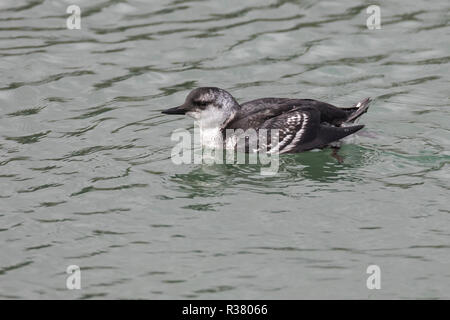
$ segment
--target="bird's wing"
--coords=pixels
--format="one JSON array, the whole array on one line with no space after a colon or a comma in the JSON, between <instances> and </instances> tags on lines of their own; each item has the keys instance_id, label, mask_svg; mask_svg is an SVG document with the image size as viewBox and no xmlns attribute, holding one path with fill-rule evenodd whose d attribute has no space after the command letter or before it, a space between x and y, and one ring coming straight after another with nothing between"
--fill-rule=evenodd
<instances>
[{"instance_id":1,"label":"bird's wing","mask_svg":"<svg viewBox=\"0 0 450 320\"><path fill-rule=\"evenodd\" d=\"M268 143L271 147L271 152L287 153L288 152L296 152L301 151L301 145L308 146L315 140L320 130L320 112L313 108L303 108L301 109L297 109L278 115L267 120L262 124L261 129L268 129L269 133ZM276 133L272 130L278 130L278 134L279 140L278 144L270 145L271 137Z\"/></svg>"},{"instance_id":2,"label":"bird's wing","mask_svg":"<svg viewBox=\"0 0 450 320\"><path fill-rule=\"evenodd\" d=\"M330 143L336 141L361 129L362 125L356 126L340 127L341 123L356 111L343 109L319 101L307 99L294 99L266 98L264 99L255 100L255 108L252 108L248 105L246 110L240 114L227 125L227 128L234 129L241 129L245 130L250 129L278 129L279 141L277 145L271 146L270 142L271 136L269 132L267 142L272 152L289 153L304 151L324 147Z\"/></svg>"},{"instance_id":3,"label":"bird's wing","mask_svg":"<svg viewBox=\"0 0 450 320\"><path fill-rule=\"evenodd\" d=\"M366 112L371 101L370 98L366 98L353 106L349 108L342 108L323 102L315 100L309 99L301 99L291 102L302 106L312 107L316 109L320 112L320 123L326 123L331 124L337 126L341 126L342 123L347 122L352 122Z\"/></svg>"},{"instance_id":4,"label":"bird's wing","mask_svg":"<svg viewBox=\"0 0 450 320\"><path fill-rule=\"evenodd\" d=\"M241 105L241 109L235 118L228 125L229 128L238 129L238 128L246 130L250 128L259 128L265 122L270 119L290 111L299 107L299 104L291 103L294 99L278 98L263 98L247 102Z\"/></svg>"},{"instance_id":5,"label":"bird's wing","mask_svg":"<svg viewBox=\"0 0 450 320\"><path fill-rule=\"evenodd\" d=\"M242 117L238 117L236 120L240 121L241 125L246 123L248 121L250 127L253 123L254 126L258 125L270 118L297 109L304 109L308 110L312 108L320 112L320 122L336 125L338 126L348 118L357 108L346 109L337 107L327 103L311 99L299 99L277 98L263 98L244 103L241 107ZM255 123L255 119L257 121L264 120L260 123Z\"/></svg>"},{"instance_id":6,"label":"bird's wing","mask_svg":"<svg viewBox=\"0 0 450 320\"><path fill-rule=\"evenodd\" d=\"M270 143L271 148L271 152L287 153L291 153L309 150L317 148L322 148L326 146L330 143L341 139L363 128L363 125L359 125L343 127L338 127L327 124L328 125L321 124L321 114L315 107L302 107L274 117L266 121L261 127L265 129L278 129L279 139L277 144L273 146ZM272 139L268 137L268 143ZM269 134L270 137L274 134Z\"/></svg>"}]
</instances>

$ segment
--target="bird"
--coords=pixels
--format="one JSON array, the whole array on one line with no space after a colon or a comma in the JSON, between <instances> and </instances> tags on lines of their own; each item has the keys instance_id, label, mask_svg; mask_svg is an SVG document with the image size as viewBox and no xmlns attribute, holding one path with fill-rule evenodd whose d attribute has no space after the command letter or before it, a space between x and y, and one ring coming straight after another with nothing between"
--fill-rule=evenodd
<instances>
[{"instance_id":1,"label":"bird","mask_svg":"<svg viewBox=\"0 0 450 320\"><path fill-rule=\"evenodd\" d=\"M337 151L341 139L362 129L365 125L353 124L361 115L367 112L371 99L365 98L351 107L340 108L330 104L312 99L302 99L269 97L253 100L239 104L235 98L226 90L215 87L199 87L190 92L182 105L164 110L161 112L170 115L187 115L193 117L199 124L201 140L203 145L209 147L221 146L227 148L236 146L236 138L226 136L225 132L242 129L244 132L250 129L258 132L262 129L271 130L278 129L278 142L275 146L267 143L267 150L276 151L281 154L288 153L295 153L328 147L333 148L333 156L337 157ZM247 147L246 152L250 152Z\"/></svg>"}]
</instances>

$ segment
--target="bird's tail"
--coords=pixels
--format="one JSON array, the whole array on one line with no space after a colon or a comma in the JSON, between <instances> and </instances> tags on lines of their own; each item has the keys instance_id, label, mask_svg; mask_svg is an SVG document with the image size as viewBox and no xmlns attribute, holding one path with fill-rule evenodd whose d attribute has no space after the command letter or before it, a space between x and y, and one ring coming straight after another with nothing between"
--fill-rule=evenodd
<instances>
[{"instance_id":1,"label":"bird's tail","mask_svg":"<svg viewBox=\"0 0 450 320\"><path fill-rule=\"evenodd\" d=\"M343 127L325 126L321 126L320 129L319 133L317 138L320 140L320 144L326 145L327 144L341 139L345 137L358 131L364 127L364 125L355 125L351 126Z\"/></svg>"},{"instance_id":2,"label":"bird's tail","mask_svg":"<svg viewBox=\"0 0 450 320\"><path fill-rule=\"evenodd\" d=\"M344 122L351 123L353 122L363 114L366 113L369 107L369 105L372 100L368 97L357 103L354 107L348 109L350 110L354 110L348 117Z\"/></svg>"}]
</instances>

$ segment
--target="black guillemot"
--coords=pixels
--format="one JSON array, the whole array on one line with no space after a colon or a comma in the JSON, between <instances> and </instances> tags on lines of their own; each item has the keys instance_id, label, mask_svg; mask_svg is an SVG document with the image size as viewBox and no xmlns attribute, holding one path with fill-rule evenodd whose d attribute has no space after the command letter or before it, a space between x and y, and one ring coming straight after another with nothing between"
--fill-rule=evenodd
<instances>
[{"instance_id":1,"label":"black guillemot","mask_svg":"<svg viewBox=\"0 0 450 320\"><path fill-rule=\"evenodd\" d=\"M226 130L231 129L240 129L244 130L253 129L257 131L261 129L278 130L279 138L278 145L268 147L281 153L295 153L330 146L335 146L339 140L362 129L365 125L351 125L354 121L367 111L370 102L370 98L363 99L352 107L342 108L323 102L311 99L273 98L262 98L239 104L231 94L222 89L214 87L201 87L191 91L182 105L162 111L163 114L189 115L199 122L201 138L205 146L213 146L219 142L228 145L229 141L224 140Z\"/></svg>"}]
</instances>

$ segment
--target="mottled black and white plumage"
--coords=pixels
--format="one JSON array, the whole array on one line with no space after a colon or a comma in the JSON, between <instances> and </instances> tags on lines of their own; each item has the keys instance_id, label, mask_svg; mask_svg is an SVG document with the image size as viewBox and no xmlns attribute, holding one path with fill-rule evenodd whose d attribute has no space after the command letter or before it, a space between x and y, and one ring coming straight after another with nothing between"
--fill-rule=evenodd
<instances>
[{"instance_id":1,"label":"mottled black and white plumage","mask_svg":"<svg viewBox=\"0 0 450 320\"><path fill-rule=\"evenodd\" d=\"M279 143L275 146L269 146L270 150L282 153L295 153L328 146L341 139L361 129L364 125L348 125L368 110L370 99L366 98L351 108L339 108L330 104L310 99L268 98L257 99L240 104L225 90L213 87L202 87L194 90L188 95L185 102L180 106L163 111L166 114L188 114L199 121L202 138L206 145L215 145L217 141L223 141L227 129L240 129L244 130L253 129L257 131L261 129L278 129L279 135Z\"/></svg>"}]
</instances>

